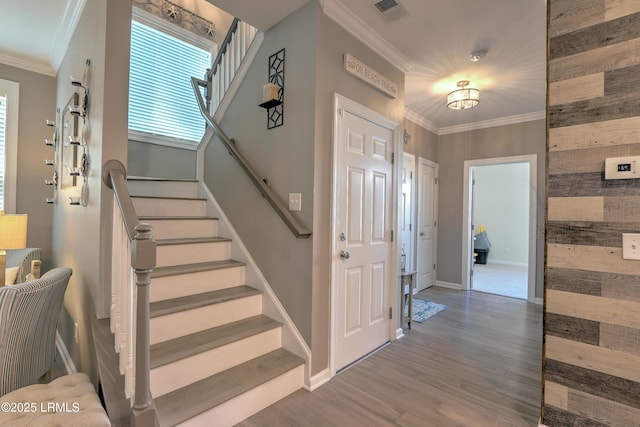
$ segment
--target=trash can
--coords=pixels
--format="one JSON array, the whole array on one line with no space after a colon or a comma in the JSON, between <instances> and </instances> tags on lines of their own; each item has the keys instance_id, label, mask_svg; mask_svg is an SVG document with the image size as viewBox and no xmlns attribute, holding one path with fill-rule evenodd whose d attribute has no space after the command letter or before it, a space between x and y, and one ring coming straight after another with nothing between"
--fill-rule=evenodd
<instances>
[{"instance_id":1,"label":"trash can","mask_svg":"<svg viewBox=\"0 0 640 427\"><path fill-rule=\"evenodd\" d=\"M486 264L487 262L488 253L490 252L491 244L487 236L486 231L482 231L474 236L474 252L476 255L475 259L475 263L480 264Z\"/></svg>"}]
</instances>

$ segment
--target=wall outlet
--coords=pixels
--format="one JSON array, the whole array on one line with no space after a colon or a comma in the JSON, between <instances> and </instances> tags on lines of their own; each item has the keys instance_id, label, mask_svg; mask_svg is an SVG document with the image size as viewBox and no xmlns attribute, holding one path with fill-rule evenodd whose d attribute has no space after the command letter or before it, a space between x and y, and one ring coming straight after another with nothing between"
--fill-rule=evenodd
<instances>
[{"instance_id":1,"label":"wall outlet","mask_svg":"<svg viewBox=\"0 0 640 427\"><path fill-rule=\"evenodd\" d=\"M302 210L301 205L301 193L289 193L289 210L292 211L300 211Z\"/></svg>"},{"instance_id":2,"label":"wall outlet","mask_svg":"<svg viewBox=\"0 0 640 427\"><path fill-rule=\"evenodd\" d=\"M640 233L622 233L622 239L623 259L640 260Z\"/></svg>"}]
</instances>

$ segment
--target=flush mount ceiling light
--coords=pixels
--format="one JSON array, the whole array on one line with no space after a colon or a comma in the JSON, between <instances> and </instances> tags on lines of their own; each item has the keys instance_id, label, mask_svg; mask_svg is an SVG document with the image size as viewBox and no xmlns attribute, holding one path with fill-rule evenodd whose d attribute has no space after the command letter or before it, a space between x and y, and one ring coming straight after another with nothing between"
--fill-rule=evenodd
<instances>
[{"instance_id":1,"label":"flush mount ceiling light","mask_svg":"<svg viewBox=\"0 0 640 427\"><path fill-rule=\"evenodd\" d=\"M465 88L469 85L469 81L463 80L456 83L460 89L450 92L447 97L447 107L451 109L458 110L466 109L474 107L479 104L479 90L472 88Z\"/></svg>"},{"instance_id":2,"label":"flush mount ceiling light","mask_svg":"<svg viewBox=\"0 0 640 427\"><path fill-rule=\"evenodd\" d=\"M473 62L478 62L484 58L486 54L486 51L475 51L477 52L472 52L469 56L469 60Z\"/></svg>"}]
</instances>

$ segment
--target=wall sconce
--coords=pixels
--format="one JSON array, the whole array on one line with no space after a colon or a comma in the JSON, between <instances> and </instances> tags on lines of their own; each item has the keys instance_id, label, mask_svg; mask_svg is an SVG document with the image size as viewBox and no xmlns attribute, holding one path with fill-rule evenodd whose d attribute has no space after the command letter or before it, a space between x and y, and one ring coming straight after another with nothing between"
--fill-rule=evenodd
<instances>
[{"instance_id":1,"label":"wall sconce","mask_svg":"<svg viewBox=\"0 0 640 427\"><path fill-rule=\"evenodd\" d=\"M283 125L284 80L285 49L284 48L269 57L269 64L268 83L263 86L263 102L258 106L267 109L267 128L270 129Z\"/></svg>"},{"instance_id":2,"label":"wall sconce","mask_svg":"<svg viewBox=\"0 0 640 427\"><path fill-rule=\"evenodd\" d=\"M82 106L77 106L77 112L70 108L72 114L78 114L84 118L87 116L89 108L89 90L88 86L90 65L90 59L86 59L82 80L78 79L74 76L70 76L71 82L72 85L83 89L84 93Z\"/></svg>"}]
</instances>

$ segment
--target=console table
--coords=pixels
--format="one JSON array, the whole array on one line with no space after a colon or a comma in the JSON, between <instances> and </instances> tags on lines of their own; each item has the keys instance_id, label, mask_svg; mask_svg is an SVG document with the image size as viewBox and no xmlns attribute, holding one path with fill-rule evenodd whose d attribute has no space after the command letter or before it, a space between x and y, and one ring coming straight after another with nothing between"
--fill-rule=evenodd
<instances>
[{"instance_id":1,"label":"console table","mask_svg":"<svg viewBox=\"0 0 640 427\"><path fill-rule=\"evenodd\" d=\"M414 279L417 272L412 270L410 271L402 271L401 274L400 287L402 302L403 304L401 310L401 324L404 323L404 307L408 300L408 328L411 329L412 315L412 303L414 284Z\"/></svg>"}]
</instances>

